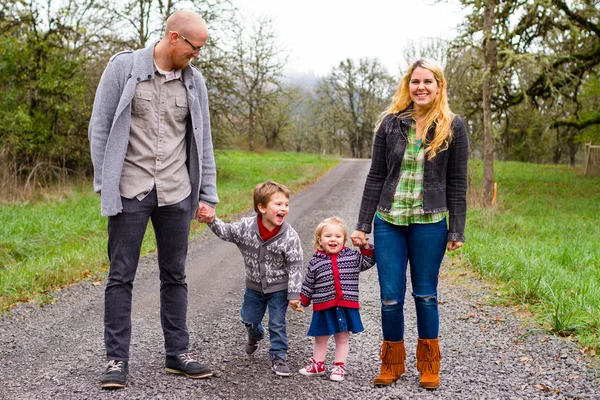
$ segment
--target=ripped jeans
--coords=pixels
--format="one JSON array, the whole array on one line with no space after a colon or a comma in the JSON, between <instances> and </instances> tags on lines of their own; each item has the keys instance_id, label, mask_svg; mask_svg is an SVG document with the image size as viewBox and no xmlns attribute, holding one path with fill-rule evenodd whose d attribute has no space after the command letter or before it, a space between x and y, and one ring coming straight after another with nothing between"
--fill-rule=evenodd
<instances>
[{"instance_id":1,"label":"ripped jeans","mask_svg":"<svg viewBox=\"0 0 600 400\"><path fill-rule=\"evenodd\" d=\"M407 278L407 264L410 265L410 274L412 286L412 295L415 301L417 320L417 326L419 338L426 339L433 339L438 337L439 329L439 320L437 290L439 269L445 253L447 238L446 218L437 223L421 224L411 224L407 226L394 225L384 221L376 215L374 221L374 231L375 251L380 289L383 338L389 341L401 341L404 337L404 306Z\"/></svg>"}]
</instances>

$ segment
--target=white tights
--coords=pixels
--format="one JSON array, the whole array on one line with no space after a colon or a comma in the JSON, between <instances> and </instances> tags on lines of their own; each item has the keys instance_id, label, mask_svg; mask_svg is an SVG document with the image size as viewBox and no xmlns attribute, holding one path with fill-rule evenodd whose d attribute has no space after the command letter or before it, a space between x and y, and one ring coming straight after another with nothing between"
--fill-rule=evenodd
<instances>
[{"instance_id":1,"label":"white tights","mask_svg":"<svg viewBox=\"0 0 600 400\"><path fill-rule=\"evenodd\" d=\"M349 352L349 331L346 331L335 334L334 337L336 347L335 362L338 363L345 363ZM318 362L319 361L324 361L326 356L327 348L327 343L330 336L316 336L315 338L313 352L313 359Z\"/></svg>"}]
</instances>

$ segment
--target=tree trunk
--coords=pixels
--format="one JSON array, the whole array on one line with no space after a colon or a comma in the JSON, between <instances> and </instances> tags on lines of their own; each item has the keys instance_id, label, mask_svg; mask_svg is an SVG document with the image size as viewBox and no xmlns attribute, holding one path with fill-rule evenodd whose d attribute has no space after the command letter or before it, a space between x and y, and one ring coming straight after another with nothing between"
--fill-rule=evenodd
<instances>
[{"instance_id":1,"label":"tree trunk","mask_svg":"<svg viewBox=\"0 0 600 400\"><path fill-rule=\"evenodd\" d=\"M482 92L483 98L483 121L484 127L483 131L484 187L484 205L491 205L494 191L494 147L491 102L491 87L492 75L494 71L495 59L495 44L492 36L493 20L494 16L495 0L487 0L484 12L484 30L485 40L484 59L485 69Z\"/></svg>"}]
</instances>

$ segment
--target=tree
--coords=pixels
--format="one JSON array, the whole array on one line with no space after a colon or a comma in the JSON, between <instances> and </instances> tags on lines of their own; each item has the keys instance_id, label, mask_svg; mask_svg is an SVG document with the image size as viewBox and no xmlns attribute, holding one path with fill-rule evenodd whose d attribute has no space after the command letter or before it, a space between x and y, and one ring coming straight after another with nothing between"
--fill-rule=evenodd
<instances>
[{"instance_id":1,"label":"tree","mask_svg":"<svg viewBox=\"0 0 600 400\"><path fill-rule=\"evenodd\" d=\"M276 39L271 20L265 18L260 18L252 29L250 34L246 36L244 27L239 27L236 33L232 53L232 59L227 72L231 80L228 96L230 113L230 119L238 132L247 136L248 150L253 151L255 147L255 137L261 123L265 125L265 118L268 109L274 106L281 92L281 85L282 71L287 58L277 46Z\"/></svg>"},{"instance_id":2,"label":"tree","mask_svg":"<svg viewBox=\"0 0 600 400\"><path fill-rule=\"evenodd\" d=\"M492 206L494 189L494 146L492 116L492 79L496 72L496 46L495 39L493 35L493 29L495 9L495 0L486 0L484 8L484 71L482 91L483 105L483 142L484 178L483 196L484 204Z\"/></svg>"},{"instance_id":3,"label":"tree","mask_svg":"<svg viewBox=\"0 0 600 400\"><path fill-rule=\"evenodd\" d=\"M330 119L333 123L330 127L331 138L335 140L339 134L339 129L342 129L347 138L352 157L370 157L373 135L373 130L380 114L390 100L395 82L378 60L374 59L361 58L357 63L350 59L340 62L339 66L333 69L331 73L322 79L317 88L317 95L320 99L319 103L324 106L323 112L336 115Z\"/></svg>"},{"instance_id":4,"label":"tree","mask_svg":"<svg viewBox=\"0 0 600 400\"><path fill-rule=\"evenodd\" d=\"M94 51L94 43L86 29L94 25L94 19L90 17L86 26L85 19L94 14L94 5L83 1L69 3L69 9L51 7L51 3L26 3L18 1L11 1L3 4L2 14L4 18L0 24L0 85L3 95L0 101L0 138L5 148L0 162L6 178L17 184L22 181L31 184L37 181L50 182L66 177L70 171L88 167L87 125L90 108L86 102L87 78L86 63L88 52ZM74 16L80 17L75 23Z\"/></svg>"}]
</instances>

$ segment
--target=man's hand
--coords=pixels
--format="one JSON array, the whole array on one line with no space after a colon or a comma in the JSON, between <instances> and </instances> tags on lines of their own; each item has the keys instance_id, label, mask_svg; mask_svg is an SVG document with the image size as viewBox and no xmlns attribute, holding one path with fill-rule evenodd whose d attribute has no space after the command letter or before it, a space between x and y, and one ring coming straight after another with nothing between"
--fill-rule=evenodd
<instances>
[{"instance_id":1,"label":"man's hand","mask_svg":"<svg viewBox=\"0 0 600 400\"><path fill-rule=\"evenodd\" d=\"M299 300L289 300L289 306L295 311L300 312L304 312L304 310L301 306L301 301Z\"/></svg>"},{"instance_id":2,"label":"man's hand","mask_svg":"<svg viewBox=\"0 0 600 400\"><path fill-rule=\"evenodd\" d=\"M215 213L215 208L212 207L204 203L200 202L199 201L199 206L196 213L196 220L201 223L210 223L214 221Z\"/></svg>"}]
</instances>

